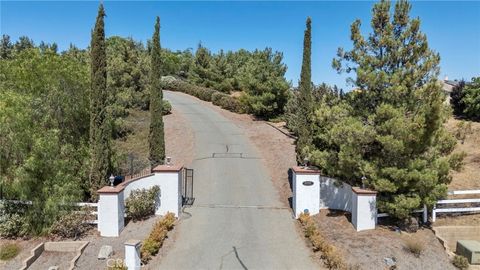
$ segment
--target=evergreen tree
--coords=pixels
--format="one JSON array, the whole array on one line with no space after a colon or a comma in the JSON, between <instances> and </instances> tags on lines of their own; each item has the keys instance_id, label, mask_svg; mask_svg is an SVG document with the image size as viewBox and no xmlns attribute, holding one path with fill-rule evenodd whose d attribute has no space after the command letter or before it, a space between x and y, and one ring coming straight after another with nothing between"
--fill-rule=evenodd
<instances>
[{"instance_id":1,"label":"evergreen tree","mask_svg":"<svg viewBox=\"0 0 480 270\"><path fill-rule=\"evenodd\" d=\"M465 81L463 80L461 81L460 81L458 85L454 86L451 93L450 94L450 103L452 107L453 111L453 113L457 116L463 116L465 105L462 100L464 98L465 94L464 89L465 85Z\"/></svg>"},{"instance_id":2,"label":"evergreen tree","mask_svg":"<svg viewBox=\"0 0 480 270\"><path fill-rule=\"evenodd\" d=\"M165 157L164 126L162 116L162 99L163 99L161 78L162 74L161 52L160 41L160 19L157 17L152 41L151 58L150 90L150 109L151 119L149 139L149 152L150 150L149 159L152 167L159 164L163 164Z\"/></svg>"},{"instance_id":3,"label":"evergreen tree","mask_svg":"<svg viewBox=\"0 0 480 270\"><path fill-rule=\"evenodd\" d=\"M354 72L355 78L348 79L359 89L347 94L338 105L318 107L314 114L314 139L315 150L311 152L313 164L317 165L327 174L340 179L352 185L365 185L378 191L378 204L380 211L385 211L398 218L406 218L413 209L418 209L424 204L431 206L439 199L446 196L447 185L451 180L449 173L453 163L459 156L452 153L456 142L443 126L447 118L443 104L444 98L438 79L440 56L429 48L426 35L420 31L420 19L409 17L411 6L407 1L401 0L396 2L392 18L390 11L391 1L380 1L374 5L371 22L372 32L366 39L360 32L360 20L355 21L351 27L351 38L354 46L349 52L339 48L338 58L333 60L333 66L339 71Z\"/></svg>"},{"instance_id":4,"label":"evergreen tree","mask_svg":"<svg viewBox=\"0 0 480 270\"><path fill-rule=\"evenodd\" d=\"M13 47L14 49L13 45L10 40L10 36L4 34L3 36L2 34L2 39L0 45L0 59L8 59L12 57Z\"/></svg>"},{"instance_id":5,"label":"evergreen tree","mask_svg":"<svg viewBox=\"0 0 480 270\"><path fill-rule=\"evenodd\" d=\"M110 148L111 138L111 130L110 123L107 111L108 103L107 80L107 66L104 21L105 11L102 3L100 4L94 29L92 33L91 48L91 82L90 105L90 146L91 164L89 177L90 183L90 191L92 198L96 198L96 192L102 185L106 184L108 175L111 171L111 152Z\"/></svg>"},{"instance_id":6,"label":"evergreen tree","mask_svg":"<svg viewBox=\"0 0 480 270\"><path fill-rule=\"evenodd\" d=\"M311 20L309 16L306 21L306 29L304 33L303 58L301 72L301 77L299 83L299 106L297 111L298 119L298 138L296 147L297 157L297 161L301 163L305 157L305 152L312 142L311 125L310 119L312 112L312 94L311 71Z\"/></svg>"},{"instance_id":7,"label":"evergreen tree","mask_svg":"<svg viewBox=\"0 0 480 270\"><path fill-rule=\"evenodd\" d=\"M466 85L465 89L464 90L465 93L462 101L464 105L465 106L464 111L465 116L471 119L480 120L480 77L474 77L470 83Z\"/></svg>"}]
</instances>

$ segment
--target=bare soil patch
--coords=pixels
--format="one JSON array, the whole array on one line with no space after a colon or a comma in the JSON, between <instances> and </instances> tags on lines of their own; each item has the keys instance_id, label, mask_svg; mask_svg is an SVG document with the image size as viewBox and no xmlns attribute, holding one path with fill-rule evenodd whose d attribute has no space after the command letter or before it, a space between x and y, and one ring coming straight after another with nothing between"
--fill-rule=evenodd
<instances>
[{"instance_id":1,"label":"bare soil patch","mask_svg":"<svg viewBox=\"0 0 480 270\"><path fill-rule=\"evenodd\" d=\"M116 259L122 259L123 261L125 255L124 244L127 240L134 239L143 241L149 234L155 222L160 219L157 215L146 220L137 222L129 222L121 233L119 237L101 237L95 229L91 234L79 240L90 242L81 255L76 264L76 269L107 269L107 261L97 259L98 253L100 249L103 245L108 245L112 246L114 254L111 258Z\"/></svg>"},{"instance_id":2,"label":"bare soil patch","mask_svg":"<svg viewBox=\"0 0 480 270\"><path fill-rule=\"evenodd\" d=\"M452 172L452 181L449 185L450 190L476 189L480 189L480 123L478 122L465 121L465 123L470 123L472 128L470 133L466 134L466 137L463 143L459 140L455 149L454 152L465 152L467 155L464 160L465 164L463 168L460 172ZM457 126L460 121L452 118L445 124L448 130L453 133L458 129Z\"/></svg>"},{"instance_id":3,"label":"bare soil patch","mask_svg":"<svg viewBox=\"0 0 480 270\"><path fill-rule=\"evenodd\" d=\"M57 266L61 269L68 269L70 265L70 261L76 256L76 252L58 252L44 251L40 256L28 269L31 270L43 270L47 269L52 266Z\"/></svg>"},{"instance_id":4,"label":"bare soil patch","mask_svg":"<svg viewBox=\"0 0 480 270\"><path fill-rule=\"evenodd\" d=\"M351 265L358 265L360 269L389 269L383 259L395 257L397 269L456 269L450 262L446 253L443 247L430 229L421 229L415 233L410 234L403 232L395 231L393 227L380 225L374 230L357 232L349 221L349 214L341 211L335 211L321 210L320 214L314 216L316 222L323 235L342 252L346 261ZM423 253L417 258L411 252L407 250L405 242L412 239L423 244Z\"/></svg>"}]
</instances>

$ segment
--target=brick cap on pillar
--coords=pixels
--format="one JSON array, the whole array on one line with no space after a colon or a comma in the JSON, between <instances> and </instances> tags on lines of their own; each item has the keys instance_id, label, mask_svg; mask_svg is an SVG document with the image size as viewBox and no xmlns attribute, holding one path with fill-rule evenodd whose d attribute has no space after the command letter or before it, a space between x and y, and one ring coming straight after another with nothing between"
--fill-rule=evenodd
<instances>
[{"instance_id":1,"label":"brick cap on pillar","mask_svg":"<svg viewBox=\"0 0 480 270\"><path fill-rule=\"evenodd\" d=\"M319 169L311 167L307 167L307 168L300 166L295 166L291 169L297 174L319 174L322 172Z\"/></svg>"},{"instance_id":2,"label":"brick cap on pillar","mask_svg":"<svg viewBox=\"0 0 480 270\"><path fill-rule=\"evenodd\" d=\"M134 239L131 239L127 240L124 244L124 245L133 246L137 246L141 244L142 242L142 241Z\"/></svg>"},{"instance_id":3,"label":"brick cap on pillar","mask_svg":"<svg viewBox=\"0 0 480 270\"><path fill-rule=\"evenodd\" d=\"M372 190L364 189L357 187L352 187L352 191L358 195L375 195L379 192Z\"/></svg>"},{"instance_id":4,"label":"brick cap on pillar","mask_svg":"<svg viewBox=\"0 0 480 270\"><path fill-rule=\"evenodd\" d=\"M178 172L183 169L183 165L158 165L152 169L152 172Z\"/></svg>"},{"instance_id":5,"label":"brick cap on pillar","mask_svg":"<svg viewBox=\"0 0 480 270\"><path fill-rule=\"evenodd\" d=\"M98 190L97 193L102 194L107 194L111 193L112 194L119 193L124 190L125 186L120 184L116 186L105 186Z\"/></svg>"}]
</instances>

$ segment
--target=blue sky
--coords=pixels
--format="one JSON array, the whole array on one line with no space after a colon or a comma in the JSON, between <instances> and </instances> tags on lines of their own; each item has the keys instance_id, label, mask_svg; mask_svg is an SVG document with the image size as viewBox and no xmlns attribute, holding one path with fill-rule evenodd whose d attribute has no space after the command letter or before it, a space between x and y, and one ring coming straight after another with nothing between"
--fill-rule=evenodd
<instances>
[{"instance_id":1,"label":"blue sky","mask_svg":"<svg viewBox=\"0 0 480 270\"><path fill-rule=\"evenodd\" d=\"M119 35L145 41L151 37L155 15L161 16L161 45L173 50L191 48L196 48L200 41L213 51L262 48L269 47L284 53L284 61L288 67L286 78L297 85L301 65L303 34L306 16L312 16L312 80L316 83L324 82L338 85L346 90L353 88L345 83L346 75L338 75L331 67L331 61L338 47L351 48L349 25L357 18L362 20L364 34L369 31L372 2L363 1L347 2L200 2L104 1L107 15L106 20L106 36ZM419 16L422 21L421 29L427 34L430 46L441 55L441 77L447 76L451 79L469 78L480 75L480 2L438 1L414 1L411 16ZM98 5L98 1L57 1L47 2L5 1L1 0L1 8L0 31L15 40L22 35L27 35L37 43L41 41L56 42L61 49L66 49L72 43L82 48L88 47Z\"/></svg>"}]
</instances>

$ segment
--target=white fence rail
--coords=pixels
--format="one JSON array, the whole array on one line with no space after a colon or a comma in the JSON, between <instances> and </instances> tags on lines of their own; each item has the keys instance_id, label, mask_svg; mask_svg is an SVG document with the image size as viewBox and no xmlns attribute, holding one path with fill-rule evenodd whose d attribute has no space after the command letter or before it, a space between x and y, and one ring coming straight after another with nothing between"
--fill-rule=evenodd
<instances>
[{"instance_id":1,"label":"white fence rail","mask_svg":"<svg viewBox=\"0 0 480 270\"><path fill-rule=\"evenodd\" d=\"M421 209L415 210L412 212L417 213L422 213L422 218L424 223L426 223L428 220L428 210L426 205L423 205L425 206ZM391 216L387 213L377 213L377 221L378 223L378 218Z\"/></svg>"},{"instance_id":2,"label":"white fence rail","mask_svg":"<svg viewBox=\"0 0 480 270\"><path fill-rule=\"evenodd\" d=\"M461 213L480 212L480 207L476 206L470 207L455 207L455 206L448 208L437 208L438 205L461 204L480 204L480 198L475 198L471 199L455 199L439 200L432 210L432 222L435 222L437 213ZM449 191L447 195L465 195L480 194L480 190L459 190L455 191Z\"/></svg>"},{"instance_id":3,"label":"white fence rail","mask_svg":"<svg viewBox=\"0 0 480 270\"><path fill-rule=\"evenodd\" d=\"M98 203L86 203L80 202L82 203L75 203L75 206L84 207L89 207L96 208L94 209L96 210L89 212L97 218L94 220L90 220L86 222L89 224L98 224Z\"/></svg>"}]
</instances>

